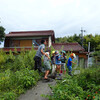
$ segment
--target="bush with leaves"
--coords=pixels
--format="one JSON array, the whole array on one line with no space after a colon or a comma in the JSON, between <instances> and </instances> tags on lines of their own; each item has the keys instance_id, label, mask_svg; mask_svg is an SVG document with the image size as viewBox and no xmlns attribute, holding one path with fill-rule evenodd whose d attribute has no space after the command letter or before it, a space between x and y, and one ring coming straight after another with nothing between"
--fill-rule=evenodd
<instances>
[{"instance_id":1,"label":"bush with leaves","mask_svg":"<svg viewBox=\"0 0 100 100\"><path fill-rule=\"evenodd\" d=\"M56 85L51 87L51 88L53 92L52 96L45 96L50 99L48 100L99 100L100 98L100 66L98 66L98 68L93 67L86 69L81 69L80 72L82 72L78 75L72 77L67 74L66 73L66 78L65 78L61 81L57 81L57 84Z\"/></svg>"},{"instance_id":2,"label":"bush with leaves","mask_svg":"<svg viewBox=\"0 0 100 100\"><path fill-rule=\"evenodd\" d=\"M35 55L36 51L33 49L30 51L21 51L21 53L17 55L13 55L12 50L11 52L10 50L8 55L4 52L1 50L0 53L0 58L1 56L0 61L0 100L15 100L20 94L25 92L28 89L35 85L36 85L37 82L40 78L39 74L38 73L38 72L33 70L34 68L34 59L33 59ZM14 53L17 54L17 51Z\"/></svg>"}]
</instances>

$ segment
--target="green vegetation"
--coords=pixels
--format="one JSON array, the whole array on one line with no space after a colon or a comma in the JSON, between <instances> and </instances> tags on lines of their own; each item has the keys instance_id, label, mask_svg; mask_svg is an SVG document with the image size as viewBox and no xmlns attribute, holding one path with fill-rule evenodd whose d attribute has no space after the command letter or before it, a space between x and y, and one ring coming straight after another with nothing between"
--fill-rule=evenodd
<instances>
[{"instance_id":1,"label":"green vegetation","mask_svg":"<svg viewBox=\"0 0 100 100\"><path fill-rule=\"evenodd\" d=\"M1 49L0 54L0 100L16 100L19 95L23 93L28 89L35 85L40 78L38 72L33 70L34 68L34 61L33 59L36 52L33 48L31 51L27 51L25 52L23 48L20 54L17 54L16 48L13 56L12 50L11 52L10 50L8 55L4 52ZM100 98L100 65L95 64L97 65L96 66L88 68L89 69L80 69L80 67L77 67L77 70L81 70L80 71L80 74L76 75L75 75L72 77L67 74L63 80L57 81L57 84L51 88L53 92L52 96L46 96L51 100L99 100ZM93 55L97 60L97 62L100 56L100 51L96 51ZM69 57L70 53L67 53L67 57ZM55 50L54 49L52 46L51 51ZM76 69L73 68L73 70L76 70ZM73 66L74 68L74 65Z\"/></svg>"},{"instance_id":2,"label":"green vegetation","mask_svg":"<svg viewBox=\"0 0 100 100\"><path fill-rule=\"evenodd\" d=\"M98 51L97 51L91 54L91 56L95 57L94 58L94 62L96 63L97 66L97 64L100 65L100 50Z\"/></svg>"},{"instance_id":3,"label":"green vegetation","mask_svg":"<svg viewBox=\"0 0 100 100\"><path fill-rule=\"evenodd\" d=\"M52 96L48 96L46 97L50 99L48 100L100 100L100 66L96 66L98 67L93 67L86 69L80 69L80 73L81 72L79 75L75 75L72 77L67 74L66 73L66 77L61 81L61 80L56 82L58 83L55 86L51 87L51 88L53 92Z\"/></svg>"},{"instance_id":4,"label":"green vegetation","mask_svg":"<svg viewBox=\"0 0 100 100\"><path fill-rule=\"evenodd\" d=\"M4 40L5 34L4 30L5 32L5 28L1 26L0 27L0 45L2 41L3 43Z\"/></svg>"},{"instance_id":5,"label":"green vegetation","mask_svg":"<svg viewBox=\"0 0 100 100\"><path fill-rule=\"evenodd\" d=\"M97 35L93 36L92 34L88 34L90 35L83 36L83 46L87 52L88 48L88 42L92 43L90 44L91 46L90 51L95 51L93 50L97 51L100 50L100 35ZM74 36L65 37L61 38L60 36L60 38L56 38L56 43L64 43L77 42L81 45L82 45L82 39L81 41L82 37L81 39L81 34L77 35L77 34L72 35Z\"/></svg>"},{"instance_id":6,"label":"green vegetation","mask_svg":"<svg viewBox=\"0 0 100 100\"><path fill-rule=\"evenodd\" d=\"M8 55L4 52L1 50L0 53L0 100L15 100L20 94L25 92L28 89L35 85L36 85L36 84L40 77L38 73L38 72L33 70L34 66L34 61L33 59L36 52L35 50L27 51L26 53L23 49L22 52L20 54L16 55L12 55L14 54L10 51L9 53L11 54ZM16 54L16 50L15 53Z\"/></svg>"}]
</instances>

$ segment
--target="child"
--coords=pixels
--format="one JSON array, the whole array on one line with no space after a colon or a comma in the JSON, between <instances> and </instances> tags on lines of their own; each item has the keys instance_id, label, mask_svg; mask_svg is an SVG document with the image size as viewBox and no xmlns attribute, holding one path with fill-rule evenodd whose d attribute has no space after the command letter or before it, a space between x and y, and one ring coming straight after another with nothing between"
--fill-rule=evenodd
<instances>
[{"instance_id":1,"label":"child","mask_svg":"<svg viewBox=\"0 0 100 100\"><path fill-rule=\"evenodd\" d=\"M47 56L44 56L44 59L45 71L46 69L44 79L49 80L48 77L48 75L51 69L50 62L50 61ZM49 52L47 52L46 53L49 57Z\"/></svg>"},{"instance_id":2,"label":"child","mask_svg":"<svg viewBox=\"0 0 100 100\"><path fill-rule=\"evenodd\" d=\"M66 52L64 51L60 52L62 53L60 60L61 58L61 75L63 72L64 69L64 75L66 73L65 62L67 60L66 56Z\"/></svg>"},{"instance_id":3,"label":"child","mask_svg":"<svg viewBox=\"0 0 100 100\"><path fill-rule=\"evenodd\" d=\"M61 66L60 55L58 51L55 51L55 60L56 68L56 72L60 73L59 74L59 76L61 76L60 71L61 73Z\"/></svg>"},{"instance_id":4,"label":"child","mask_svg":"<svg viewBox=\"0 0 100 100\"><path fill-rule=\"evenodd\" d=\"M77 64L73 62L72 59L75 58L75 54L73 53L72 53L69 58L67 63L67 67L69 71L68 72L69 75L72 76L72 72L71 74L72 70L72 63Z\"/></svg>"},{"instance_id":5,"label":"child","mask_svg":"<svg viewBox=\"0 0 100 100\"><path fill-rule=\"evenodd\" d=\"M55 62L55 51L52 51L51 61L52 67L52 72L50 73L54 74L55 72L56 67Z\"/></svg>"}]
</instances>

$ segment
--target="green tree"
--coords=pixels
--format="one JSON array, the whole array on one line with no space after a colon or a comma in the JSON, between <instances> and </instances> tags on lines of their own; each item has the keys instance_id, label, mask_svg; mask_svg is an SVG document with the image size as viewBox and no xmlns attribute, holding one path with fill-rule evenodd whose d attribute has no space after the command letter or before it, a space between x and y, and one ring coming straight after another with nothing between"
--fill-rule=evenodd
<instances>
[{"instance_id":1,"label":"green tree","mask_svg":"<svg viewBox=\"0 0 100 100\"><path fill-rule=\"evenodd\" d=\"M95 39L94 37L95 43L95 49L96 51L100 50L100 35L95 35Z\"/></svg>"},{"instance_id":2,"label":"green tree","mask_svg":"<svg viewBox=\"0 0 100 100\"><path fill-rule=\"evenodd\" d=\"M96 51L100 50L100 35L96 35L94 36L91 34L84 36L84 45L86 52L88 49L88 42L90 42L90 51Z\"/></svg>"},{"instance_id":3,"label":"green tree","mask_svg":"<svg viewBox=\"0 0 100 100\"><path fill-rule=\"evenodd\" d=\"M2 41L3 43L4 40L5 34L4 30L5 32L5 28L1 26L0 27L0 45Z\"/></svg>"},{"instance_id":4,"label":"green tree","mask_svg":"<svg viewBox=\"0 0 100 100\"><path fill-rule=\"evenodd\" d=\"M88 50L88 44L90 41L90 51L99 51L100 49L100 35L97 35L97 33L94 37L92 34L88 34L88 35L83 36L83 46L87 52ZM64 37L56 38L56 43L71 43L69 42L73 43L74 42L78 42L81 46L82 44L82 38L81 34L77 35L78 34L75 34L72 36L65 37L67 36Z\"/></svg>"}]
</instances>

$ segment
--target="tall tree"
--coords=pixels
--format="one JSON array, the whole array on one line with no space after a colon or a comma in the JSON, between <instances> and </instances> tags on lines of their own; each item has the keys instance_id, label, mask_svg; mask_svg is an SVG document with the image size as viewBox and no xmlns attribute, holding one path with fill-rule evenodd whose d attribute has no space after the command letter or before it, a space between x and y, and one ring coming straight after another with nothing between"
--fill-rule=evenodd
<instances>
[{"instance_id":1,"label":"tall tree","mask_svg":"<svg viewBox=\"0 0 100 100\"><path fill-rule=\"evenodd\" d=\"M2 41L3 43L4 40L5 34L4 30L5 32L5 28L1 26L0 27L0 45Z\"/></svg>"},{"instance_id":2,"label":"tall tree","mask_svg":"<svg viewBox=\"0 0 100 100\"><path fill-rule=\"evenodd\" d=\"M94 36L91 34L86 35L82 37L81 34L77 35L78 34L74 34L73 36L64 37L56 38L56 43L65 43L70 42L68 43L73 42L78 42L81 46L82 44L82 38L83 40L83 47L84 47L87 52L88 50L88 44L90 41L90 51L99 51L100 49L100 35L97 35L97 34Z\"/></svg>"}]
</instances>

